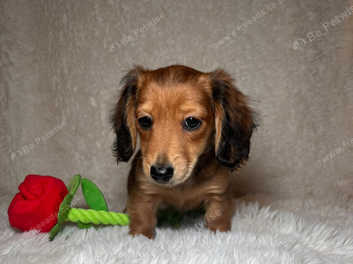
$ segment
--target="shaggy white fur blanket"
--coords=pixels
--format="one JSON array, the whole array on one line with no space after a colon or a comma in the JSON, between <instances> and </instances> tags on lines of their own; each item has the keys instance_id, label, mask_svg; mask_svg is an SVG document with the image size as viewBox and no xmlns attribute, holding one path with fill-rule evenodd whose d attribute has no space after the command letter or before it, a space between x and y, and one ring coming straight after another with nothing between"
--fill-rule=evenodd
<instances>
[{"instance_id":1,"label":"shaggy white fur blanket","mask_svg":"<svg viewBox=\"0 0 353 264\"><path fill-rule=\"evenodd\" d=\"M202 220L186 221L179 229L165 228L158 228L156 240L149 240L141 236L133 238L129 236L127 227L107 227L96 229L81 230L74 226L67 226L63 233L59 234L53 242L48 242L48 234L38 234L34 232L22 233L16 232L9 227L7 216L7 208L11 197L7 196L0 199L0 263L61 263L89 264L98 263L241 263L264 263L305 263L309 264L328 263L353 263L353 207L351 201L302 201L298 200L272 201L269 206L261 206L255 202L237 201L237 210L233 220L233 227L231 232L214 234L203 227Z\"/></svg>"}]
</instances>

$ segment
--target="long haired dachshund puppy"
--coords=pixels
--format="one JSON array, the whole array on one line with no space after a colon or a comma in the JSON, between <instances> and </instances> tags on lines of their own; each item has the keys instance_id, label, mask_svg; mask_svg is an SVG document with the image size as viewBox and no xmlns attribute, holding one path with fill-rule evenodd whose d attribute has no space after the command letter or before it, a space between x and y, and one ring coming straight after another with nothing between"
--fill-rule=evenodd
<instances>
[{"instance_id":1,"label":"long haired dachshund puppy","mask_svg":"<svg viewBox=\"0 0 353 264\"><path fill-rule=\"evenodd\" d=\"M154 238L156 219L156 211L162 206L172 206L180 210L189 210L203 205L205 209L205 222L208 228L214 231L227 231L231 229L231 220L233 212L231 185L231 171L245 162L248 158L250 147L250 140L254 126L253 113L246 101L246 97L235 87L229 74L221 70L206 73L181 65L173 65L168 67L150 70L139 67L134 68L122 79L123 89L112 116L112 122L116 137L114 148L117 160L127 162L135 152L138 136L140 140L140 150L135 154L128 180L128 194L127 211L131 220L129 233L133 235L142 234L149 238Z\"/></svg>"}]
</instances>

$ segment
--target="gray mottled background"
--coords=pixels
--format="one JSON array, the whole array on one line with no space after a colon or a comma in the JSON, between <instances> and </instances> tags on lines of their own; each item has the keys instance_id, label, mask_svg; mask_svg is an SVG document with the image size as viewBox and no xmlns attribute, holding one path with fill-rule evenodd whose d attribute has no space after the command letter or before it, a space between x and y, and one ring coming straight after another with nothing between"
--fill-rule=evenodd
<instances>
[{"instance_id":1,"label":"gray mottled background","mask_svg":"<svg viewBox=\"0 0 353 264\"><path fill-rule=\"evenodd\" d=\"M240 192L259 192L280 196L293 197L353 195L353 2L341 0L303 0L299 1L281 0L248 1L232 0L215 1L203 0L86 1L82 0L63 1L55 0L30 1L17 0L0 0L1 83L0 90L0 191L13 193L26 174L37 173L60 177L66 181L76 172L95 180L109 199L126 199L125 187L128 165L122 164L118 169L111 153L113 134L108 121L110 112L119 92L119 81L125 72L135 64L153 68L179 63L207 71L220 67L226 69L236 78L238 87L251 98L251 103L258 112L261 125L254 135L250 162L235 176Z\"/></svg>"}]
</instances>

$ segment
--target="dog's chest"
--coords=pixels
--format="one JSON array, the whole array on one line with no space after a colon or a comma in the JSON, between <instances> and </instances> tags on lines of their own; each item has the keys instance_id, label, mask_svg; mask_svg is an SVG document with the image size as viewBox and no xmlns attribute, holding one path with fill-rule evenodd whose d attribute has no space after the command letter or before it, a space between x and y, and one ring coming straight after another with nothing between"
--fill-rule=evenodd
<instances>
[{"instance_id":1,"label":"dog's chest","mask_svg":"<svg viewBox=\"0 0 353 264\"><path fill-rule=\"evenodd\" d=\"M204 193L200 192L195 192L195 190L184 189L182 190L177 190L169 191L168 193L164 193L162 200L161 207L170 206L170 205L178 209L183 210L189 210L193 208L197 207L205 200L206 196Z\"/></svg>"},{"instance_id":2,"label":"dog's chest","mask_svg":"<svg viewBox=\"0 0 353 264\"><path fill-rule=\"evenodd\" d=\"M197 185L188 185L177 188L163 192L162 199L162 204L167 205L171 205L181 210L189 210L200 206L202 203L208 201L209 197L218 193L223 193L225 190L225 186L215 183L210 182L210 183L201 184Z\"/></svg>"}]
</instances>

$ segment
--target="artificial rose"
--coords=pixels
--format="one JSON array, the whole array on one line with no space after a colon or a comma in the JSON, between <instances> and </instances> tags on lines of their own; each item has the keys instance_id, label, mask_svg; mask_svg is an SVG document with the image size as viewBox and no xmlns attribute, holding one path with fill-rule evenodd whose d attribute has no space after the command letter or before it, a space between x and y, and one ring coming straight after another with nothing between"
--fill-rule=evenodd
<instances>
[{"instance_id":1,"label":"artificial rose","mask_svg":"<svg viewBox=\"0 0 353 264\"><path fill-rule=\"evenodd\" d=\"M49 232L54 225L56 224L58 211L61 203L68 192L68 191L63 181L51 176L31 175L27 175L24 181L20 184L19 189L20 192L15 195L8 209L8 214L10 225L23 231L33 230L37 230L41 232Z\"/></svg>"}]
</instances>

